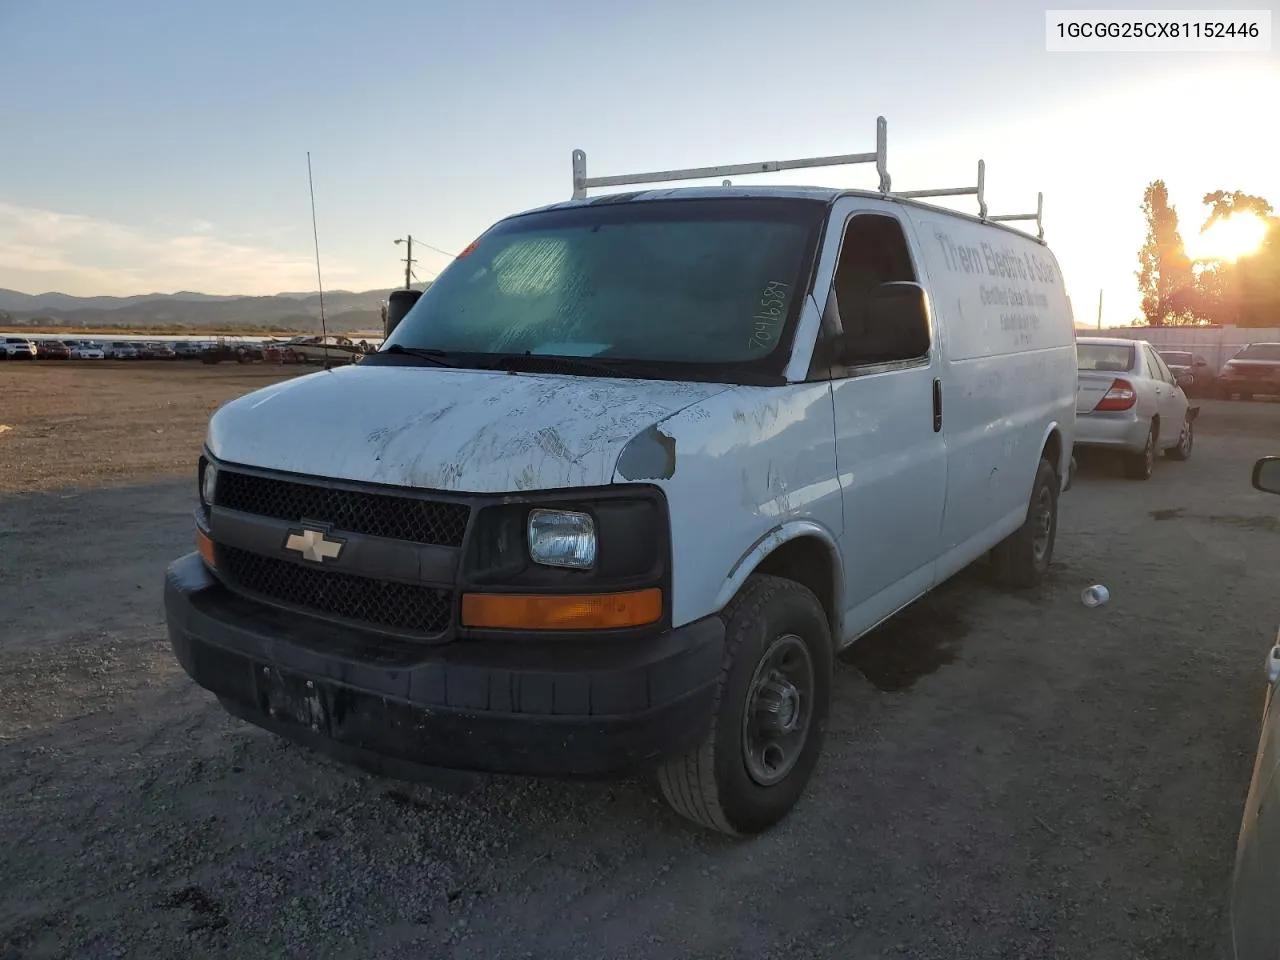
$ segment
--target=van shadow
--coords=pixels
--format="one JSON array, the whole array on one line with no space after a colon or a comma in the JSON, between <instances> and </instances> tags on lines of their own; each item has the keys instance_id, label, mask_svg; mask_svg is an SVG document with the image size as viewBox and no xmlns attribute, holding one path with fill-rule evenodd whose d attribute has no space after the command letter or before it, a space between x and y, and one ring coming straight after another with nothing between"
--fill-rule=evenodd
<instances>
[{"instance_id":1,"label":"van shadow","mask_svg":"<svg viewBox=\"0 0 1280 960\"><path fill-rule=\"evenodd\" d=\"M901 692L909 689L922 678L955 661L971 628L967 613L976 596L985 589L984 580L988 573L986 564L980 563L965 570L915 602L857 641L838 657L841 661L855 667L879 690L886 692Z\"/></svg>"}]
</instances>

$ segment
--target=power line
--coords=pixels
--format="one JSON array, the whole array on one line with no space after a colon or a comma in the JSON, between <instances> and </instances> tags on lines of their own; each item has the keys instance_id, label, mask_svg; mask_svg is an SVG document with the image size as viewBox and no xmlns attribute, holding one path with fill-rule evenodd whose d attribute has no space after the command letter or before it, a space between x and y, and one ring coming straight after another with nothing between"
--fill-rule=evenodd
<instances>
[{"instance_id":1,"label":"power line","mask_svg":"<svg viewBox=\"0 0 1280 960\"><path fill-rule=\"evenodd\" d=\"M420 240L415 240L418 244L444 256L450 257L452 259L457 259L457 254L447 251Z\"/></svg>"}]
</instances>

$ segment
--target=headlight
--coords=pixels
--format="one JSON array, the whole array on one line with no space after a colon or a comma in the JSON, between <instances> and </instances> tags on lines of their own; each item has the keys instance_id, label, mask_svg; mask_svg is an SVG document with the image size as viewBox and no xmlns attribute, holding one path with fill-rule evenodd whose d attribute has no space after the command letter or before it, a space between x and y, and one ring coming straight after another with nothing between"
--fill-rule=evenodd
<instances>
[{"instance_id":1,"label":"headlight","mask_svg":"<svg viewBox=\"0 0 1280 960\"><path fill-rule=\"evenodd\" d=\"M548 566L587 569L594 567L597 551L597 541L594 521L589 514L557 510L535 509L529 513L527 530L530 557L536 563Z\"/></svg>"},{"instance_id":2,"label":"headlight","mask_svg":"<svg viewBox=\"0 0 1280 960\"><path fill-rule=\"evenodd\" d=\"M212 464L206 464L201 481L200 495L202 503L207 507L213 506L217 477L217 468Z\"/></svg>"}]
</instances>

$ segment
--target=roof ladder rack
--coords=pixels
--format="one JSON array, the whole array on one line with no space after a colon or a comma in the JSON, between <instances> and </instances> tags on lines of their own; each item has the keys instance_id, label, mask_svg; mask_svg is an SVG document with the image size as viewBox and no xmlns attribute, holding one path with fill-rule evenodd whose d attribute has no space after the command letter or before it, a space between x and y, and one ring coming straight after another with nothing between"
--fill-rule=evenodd
<instances>
[{"instance_id":1,"label":"roof ladder rack","mask_svg":"<svg viewBox=\"0 0 1280 960\"><path fill-rule=\"evenodd\" d=\"M945 188L893 192L892 196L905 199L917 199L974 195L978 200L980 218L984 220L988 219L987 210L984 193L985 185L985 163L981 158L978 162L977 182L975 187Z\"/></svg>"},{"instance_id":2,"label":"roof ladder rack","mask_svg":"<svg viewBox=\"0 0 1280 960\"><path fill-rule=\"evenodd\" d=\"M1037 208L1034 214L1017 214L992 216L986 219L995 222L1034 221L1037 226L1037 238L1043 242L1044 237L1043 218L1043 191L1037 195Z\"/></svg>"},{"instance_id":3,"label":"roof ladder rack","mask_svg":"<svg viewBox=\"0 0 1280 960\"><path fill-rule=\"evenodd\" d=\"M876 121L876 148L875 152L785 160L679 169L588 178L586 152L580 149L572 151L573 200L584 200L590 188L637 185L716 178L798 169L874 163L879 177L879 190L882 195L901 199L919 199L964 196L973 196L977 199L980 219L987 222L1036 221L1038 239L1043 243L1043 193L1038 194L1037 211L1033 214L989 215L985 197L985 161L979 160L976 186L971 187L943 188L892 192L890 176L887 167L887 122L882 115ZM730 179L722 179L722 186L731 187Z\"/></svg>"},{"instance_id":4,"label":"roof ladder rack","mask_svg":"<svg viewBox=\"0 0 1280 960\"><path fill-rule=\"evenodd\" d=\"M573 200L585 199L589 188L646 184L714 178L724 178L741 175L808 168L874 163L880 178L880 192L888 194L891 180L887 171L887 125L884 117L877 117L876 152L705 167L597 177L587 177L586 152L575 149L572 154L573 186Z\"/></svg>"}]
</instances>

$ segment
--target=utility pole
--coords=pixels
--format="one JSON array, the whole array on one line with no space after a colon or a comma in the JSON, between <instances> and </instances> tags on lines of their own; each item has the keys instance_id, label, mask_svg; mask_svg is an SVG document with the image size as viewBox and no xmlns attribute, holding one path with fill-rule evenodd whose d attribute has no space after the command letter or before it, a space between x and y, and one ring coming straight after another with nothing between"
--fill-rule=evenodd
<instances>
[{"instance_id":1,"label":"utility pole","mask_svg":"<svg viewBox=\"0 0 1280 960\"><path fill-rule=\"evenodd\" d=\"M397 245L404 243L406 244L405 271L405 290L411 289L412 271L412 265L416 262L412 257L412 236L410 234L405 238L401 238L394 241Z\"/></svg>"},{"instance_id":2,"label":"utility pole","mask_svg":"<svg viewBox=\"0 0 1280 960\"><path fill-rule=\"evenodd\" d=\"M1097 321L1097 329L1102 330L1102 317L1103 295L1103 290L1100 288L1099 295Z\"/></svg>"}]
</instances>

